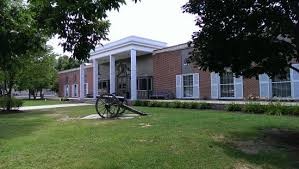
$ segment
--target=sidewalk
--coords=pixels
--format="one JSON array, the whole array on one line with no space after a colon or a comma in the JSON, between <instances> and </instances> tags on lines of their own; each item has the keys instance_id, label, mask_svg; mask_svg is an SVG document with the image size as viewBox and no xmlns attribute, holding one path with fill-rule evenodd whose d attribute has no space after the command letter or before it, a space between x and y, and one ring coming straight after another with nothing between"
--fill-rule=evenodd
<instances>
[{"instance_id":1,"label":"sidewalk","mask_svg":"<svg viewBox=\"0 0 299 169\"><path fill-rule=\"evenodd\" d=\"M202 103L219 104L223 105L235 103L236 104L244 104L253 103L267 105L273 103L279 103L283 105L290 106L299 106L299 102L292 102L280 101L282 102L276 101L277 102L273 101L274 102L268 101L248 101L230 100L147 100L150 101L169 102L176 102L174 101L183 102L195 102Z\"/></svg>"},{"instance_id":2,"label":"sidewalk","mask_svg":"<svg viewBox=\"0 0 299 169\"><path fill-rule=\"evenodd\" d=\"M22 107L18 110L24 111L29 110L37 110L50 109L57 108L72 107L87 106L94 105L92 104L83 103L79 103L77 104L66 104L50 105L34 106L28 106Z\"/></svg>"}]
</instances>

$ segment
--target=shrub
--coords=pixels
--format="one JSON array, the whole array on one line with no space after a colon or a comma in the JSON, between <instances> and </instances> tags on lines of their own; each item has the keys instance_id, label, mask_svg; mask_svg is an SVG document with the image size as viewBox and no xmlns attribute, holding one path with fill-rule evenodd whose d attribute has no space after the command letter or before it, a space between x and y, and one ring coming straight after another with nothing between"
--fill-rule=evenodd
<instances>
[{"instance_id":1,"label":"shrub","mask_svg":"<svg viewBox=\"0 0 299 169\"><path fill-rule=\"evenodd\" d=\"M169 102L168 104L168 108L176 108L176 102Z\"/></svg>"},{"instance_id":2,"label":"shrub","mask_svg":"<svg viewBox=\"0 0 299 169\"><path fill-rule=\"evenodd\" d=\"M228 111L234 112L238 112L242 110L242 106L238 104L232 103L231 104L225 105L225 110Z\"/></svg>"},{"instance_id":3,"label":"shrub","mask_svg":"<svg viewBox=\"0 0 299 169\"><path fill-rule=\"evenodd\" d=\"M149 101L147 106L150 107L156 107L156 102L154 101Z\"/></svg>"},{"instance_id":4,"label":"shrub","mask_svg":"<svg viewBox=\"0 0 299 169\"><path fill-rule=\"evenodd\" d=\"M199 103L197 107L199 109L211 109L211 107L212 109L211 104L207 103Z\"/></svg>"},{"instance_id":5,"label":"shrub","mask_svg":"<svg viewBox=\"0 0 299 169\"><path fill-rule=\"evenodd\" d=\"M3 97L0 97L0 107L5 110L6 110L8 104L10 104L10 107L13 108L21 108L19 107L23 106L23 100L17 99L14 97L8 98L10 97L5 96L1 96Z\"/></svg>"},{"instance_id":6,"label":"shrub","mask_svg":"<svg viewBox=\"0 0 299 169\"><path fill-rule=\"evenodd\" d=\"M264 114L266 111L266 106L264 105L259 104L255 103L248 103L250 104L245 104L243 107L243 111L247 113L262 114Z\"/></svg>"},{"instance_id":7,"label":"shrub","mask_svg":"<svg viewBox=\"0 0 299 169\"><path fill-rule=\"evenodd\" d=\"M198 107L198 103L194 102L191 102L193 103L189 103L191 104L191 108L193 109L197 109Z\"/></svg>"},{"instance_id":8,"label":"shrub","mask_svg":"<svg viewBox=\"0 0 299 169\"><path fill-rule=\"evenodd\" d=\"M133 106L142 106L143 105L142 101L138 100L133 102Z\"/></svg>"},{"instance_id":9,"label":"shrub","mask_svg":"<svg viewBox=\"0 0 299 169\"><path fill-rule=\"evenodd\" d=\"M168 108L169 108L170 102L161 102L161 107Z\"/></svg>"},{"instance_id":10,"label":"shrub","mask_svg":"<svg viewBox=\"0 0 299 169\"><path fill-rule=\"evenodd\" d=\"M142 101L141 104L142 102L141 106L147 107L148 105L149 107L150 101Z\"/></svg>"}]
</instances>

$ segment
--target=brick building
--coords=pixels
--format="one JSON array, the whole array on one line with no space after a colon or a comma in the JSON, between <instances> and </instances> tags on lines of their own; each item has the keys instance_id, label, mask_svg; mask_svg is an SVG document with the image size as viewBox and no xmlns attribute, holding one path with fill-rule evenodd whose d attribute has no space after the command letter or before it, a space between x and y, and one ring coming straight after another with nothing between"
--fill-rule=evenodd
<instances>
[{"instance_id":1,"label":"brick building","mask_svg":"<svg viewBox=\"0 0 299 169\"><path fill-rule=\"evenodd\" d=\"M124 96L133 100L140 99L147 99L153 97L159 98L164 97L182 99L213 99L236 100L243 100L252 97L257 97L263 99L274 99L299 100L299 73L290 69L286 79L281 79L277 77L271 79L265 74L259 76L259 79L246 79L242 77L235 78L233 73L228 72L224 74L220 74L212 72L205 72L200 70L190 63L188 57L189 53L192 49L185 44L167 47L165 43L138 37L132 36L98 48L92 53L90 58L91 64L85 64L75 69L59 72L59 95L62 96L78 98L93 97L101 93L109 92ZM299 68L299 64L293 63L295 67ZM82 86L79 82L84 82Z\"/></svg>"}]
</instances>

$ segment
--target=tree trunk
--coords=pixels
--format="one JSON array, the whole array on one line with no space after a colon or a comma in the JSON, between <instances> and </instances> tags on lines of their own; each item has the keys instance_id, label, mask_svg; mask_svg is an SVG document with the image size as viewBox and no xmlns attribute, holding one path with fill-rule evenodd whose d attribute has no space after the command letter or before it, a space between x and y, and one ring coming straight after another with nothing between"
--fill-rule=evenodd
<instances>
[{"instance_id":1,"label":"tree trunk","mask_svg":"<svg viewBox=\"0 0 299 169\"><path fill-rule=\"evenodd\" d=\"M44 97L42 89L40 91L40 99L44 99Z\"/></svg>"},{"instance_id":2,"label":"tree trunk","mask_svg":"<svg viewBox=\"0 0 299 169\"><path fill-rule=\"evenodd\" d=\"M30 101L31 99L31 90L29 88L29 92L28 97Z\"/></svg>"},{"instance_id":3,"label":"tree trunk","mask_svg":"<svg viewBox=\"0 0 299 169\"><path fill-rule=\"evenodd\" d=\"M36 100L36 93L34 88L32 91L33 99Z\"/></svg>"}]
</instances>

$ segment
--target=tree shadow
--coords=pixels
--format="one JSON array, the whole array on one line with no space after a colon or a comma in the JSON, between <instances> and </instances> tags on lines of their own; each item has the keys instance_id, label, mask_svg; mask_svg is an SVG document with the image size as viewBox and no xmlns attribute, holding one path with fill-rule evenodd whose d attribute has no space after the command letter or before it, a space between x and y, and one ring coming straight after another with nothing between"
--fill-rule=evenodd
<instances>
[{"instance_id":1,"label":"tree shadow","mask_svg":"<svg viewBox=\"0 0 299 169\"><path fill-rule=\"evenodd\" d=\"M240 160L240 161L245 160L252 164L253 164L267 168L275 167L280 168L299 168L299 130L288 129L282 128L257 128L258 132L260 132L257 137L252 137L246 138L242 136L247 135L252 136L255 134L251 132L243 133L238 132L230 133L231 138L225 138L221 140L214 140L215 145L221 147L227 155L231 156L232 158Z\"/></svg>"},{"instance_id":2,"label":"tree shadow","mask_svg":"<svg viewBox=\"0 0 299 169\"><path fill-rule=\"evenodd\" d=\"M33 112L20 111L16 112L3 114L0 114L0 140L8 140L16 138L21 137L27 136L38 130L48 122L49 122L49 119L43 118L43 117L42 113L38 112Z\"/></svg>"}]
</instances>

